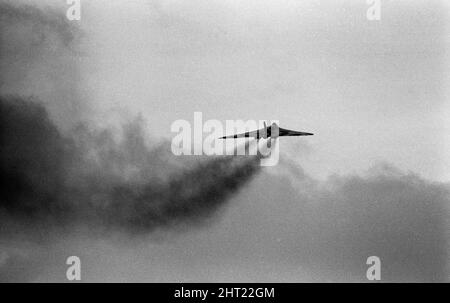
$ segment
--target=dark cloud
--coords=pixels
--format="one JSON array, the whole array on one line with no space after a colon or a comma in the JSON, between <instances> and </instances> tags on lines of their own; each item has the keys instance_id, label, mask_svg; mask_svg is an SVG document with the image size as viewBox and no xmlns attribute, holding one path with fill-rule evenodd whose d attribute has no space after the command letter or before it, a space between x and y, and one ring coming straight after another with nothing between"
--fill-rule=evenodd
<instances>
[{"instance_id":1,"label":"dark cloud","mask_svg":"<svg viewBox=\"0 0 450 303\"><path fill-rule=\"evenodd\" d=\"M69 155L70 147L65 145L69 143L62 138L54 125L50 122L47 113L43 107L30 101L25 101L19 98L10 98L0 97L0 109L1 173L0 177L2 182L1 199L1 207L12 214L23 216L33 215L39 212L54 212L58 206L57 195L63 184L65 156Z\"/></svg>"},{"instance_id":2,"label":"dark cloud","mask_svg":"<svg viewBox=\"0 0 450 303\"><path fill-rule=\"evenodd\" d=\"M278 181L272 180L272 186L277 188L276 193L266 199L280 201L288 210L281 213L288 223L286 228L274 228L274 234L290 243L279 252L280 258L285 258L284 265L289 264L302 267L312 280L323 281L366 281L366 259L373 255L380 257L382 264L382 281L404 281L425 282L448 281L447 265L448 261L449 214L450 188L446 184L431 182L411 173L404 173L388 165L379 165L364 176L352 175L346 176L334 175L326 181L317 181L310 177L294 162L283 161L282 166L286 175ZM263 213L274 212L270 210L262 210ZM283 233L292 233L288 237Z\"/></svg>"},{"instance_id":3,"label":"dark cloud","mask_svg":"<svg viewBox=\"0 0 450 303\"><path fill-rule=\"evenodd\" d=\"M81 33L75 23L66 21L65 11L49 7L37 7L4 0L0 5L0 63L2 72L0 76L0 208L0 245L5 252L11 250L3 245L11 240L49 245L54 239L50 234L61 233L79 225L90 226L93 236L104 235L114 230L133 235L148 233L159 227L178 226L184 223L184 227L207 223L216 211L259 170L258 157L246 158L239 157L179 158L171 155L169 142L157 143L147 141L140 119L124 124L118 139L116 131L95 129L83 123L83 110L88 102L81 94L79 74ZM21 280L27 273L15 268L22 262L27 267L39 268L28 262L26 256L16 256L13 251L1 266L2 280Z\"/></svg>"},{"instance_id":4,"label":"dark cloud","mask_svg":"<svg viewBox=\"0 0 450 303\"><path fill-rule=\"evenodd\" d=\"M38 103L18 98L8 98L2 97L0 103L1 157L0 176L2 182L0 194L1 199L0 209L2 216L11 216L44 225L49 221L59 225L68 222L82 221L103 227L116 227L120 229L147 232L158 226L166 226L178 221L195 221L212 213L257 172L259 167L258 157L215 157L197 161L188 167L183 167L183 160L175 157L164 158L169 152L169 144L165 145L166 149L151 149L147 148L139 123L125 127L122 139L117 143L110 132L105 131L95 132L84 126L79 127L72 138L63 137L49 118L45 109ZM159 166L160 170L153 170Z\"/></svg>"},{"instance_id":5,"label":"dark cloud","mask_svg":"<svg viewBox=\"0 0 450 303\"><path fill-rule=\"evenodd\" d=\"M4 90L13 85L12 81L24 81L27 74L38 65L43 68L45 64L52 65L49 61L61 62L68 63L63 53L70 51L74 56L76 53L76 43L79 43L80 31L75 25L68 22L63 11L57 11L49 7L42 9L29 5L13 4L9 2L2 2L0 5L0 61L3 71L0 76L1 82L0 88ZM51 69L51 65L46 68Z\"/></svg>"},{"instance_id":6,"label":"dark cloud","mask_svg":"<svg viewBox=\"0 0 450 303\"><path fill-rule=\"evenodd\" d=\"M82 38L83 34L76 22L69 22L66 18L64 10L51 7L37 6L23 4L19 1L1 1L0 6L0 91L2 95L9 94L24 96L36 96L45 102L47 109L60 127L74 125L87 110L88 104L88 99L81 88L80 68L83 56L81 50Z\"/></svg>"},{"instance_id":7,"label":"dark cloud","mask_svg":"<svg viewBox=\"0 0 450 303\"><path fill-rule=\"evenodd\" d=\"M60 42L68 48L78 34L76 30L71 24L67 22L66 15L47 6L44 10L31 5L12 4L15 2L4 2L0 3L0 4L0 21L3 26L2 38L6 38L11 38L8 36L5 37L8 27L15 26L33 27L32 31L34 39L28 42L32 46L37 46L50 41L45 41L51 37L47 34L51 32L58 36L57 39L51 42ZM2 50L8 50L6 49L12 45L7 44L2 44ZM18 49L24 51L27 49ZM6 41L10 43L9 39Z\"/></svg>"},{"instance_id":8,"label":"dark cloud","mask_svg":"<svg viewBox=\"0 0 450 303\"><path fill-rule=\"evenodd\" d=\"M139 120L124 126L122 140L118 143L111 130L96 131L82 124L62 135L59 127L67 123L57 118L78 119L68 107L77 107L85 103L78 94L76 81L72 74L77 74L78 70L74 61L80 31L71 23L66 20L64 12L47 7L42 8L5 2L0 5L1 39L0 60L5 69L1 76L2 82L1 91L14 97L1 95L1 210L2 214L25 220L35 219L55 223L81 220L146 231L156 226L168 224L181 218L196 218L211 212L226 200L228 196L257 171L257 160L228 157L208 158L207 162L193 161L167 156L170 146L166 143L148 148ZM35 95L34 91L29 92L27 88L36 84L55 86L50 98L55 100L44 99L45 107L34 97L25 98L17 97L26 94ZM37 77L33 73L36 68L45 73ZM59 126L54 125L53 118L57 120ZM33 85L26 81L32 79ZM47 110L53 115L51 119ZM36 95L40 96L38 89Z\"/></svg>"},{"instance_id":9,"label":"dark cloud","mask_svg":"<svg viewBox=\"0 0 450 303\"><path fill-rule=\"evenodd\" d=\"M245 222L236 221L237 228L244 231L248 239L238 238L239 248L235 247L235 241L228 241L224 253L234 251L237 263L243 256L270 255L274 249L267 239L279 238L281 244L276 250L276 259L268 259L287 271L302 267L303 274L316 281L365 281L367 256L376 255L382 260L382 281L446 281L448 252L448 207L450 196L448 185L428 181L412 173L406 174L388 165L377 166L364 176L332 176L326 181L318 181L308 175L299 165L282 154L280 166L275 168L278 174L263 173L253 187L245 186L260 169L258 158L238 157L189 158L170 156L168 143L155 144L155 148L148 148L140 120L125 125L118 140L109 130L98 131L81 124L69 137L61 135L49 118L44 108L37 101L2 97L0 104L1 181L0 199L1 234L3 239L16 239L20 233L24 240L45 243L52 240L47 231L59 233L80 225L87 226L91 237L111 237L113 231L125 232L133 238L169 227L187 227L207 223L241 188L246 187L245 195L254 207L241 205L243 214L248 211ZM14 273L16 265L29 262L13 256L4 266L6 272ZM254 268L247 268L248 273L258 271L256 263ZM38 272L43 271L39 266L31 265ZM282 280L283 272L277 276Z\"/></svg>"}]
</instances>

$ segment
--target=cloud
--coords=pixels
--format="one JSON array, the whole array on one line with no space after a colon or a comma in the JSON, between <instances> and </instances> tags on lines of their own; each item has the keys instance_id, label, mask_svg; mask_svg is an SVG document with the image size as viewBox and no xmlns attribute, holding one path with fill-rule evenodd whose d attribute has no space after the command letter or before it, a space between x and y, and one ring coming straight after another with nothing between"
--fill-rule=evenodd
<instances>
[{"instance_id":1,"label":"cloud","mask_svg":"<svg viewBox=\"0 0 450 303\"><path fill-rule=\"evenodd\" d=\"M118 139L110 131L92 129L82 124L68 137L62 135L50 120L44 108L38 102L15 97L1 97L1 131L0 176L2 180L0 214L2 222L1 237L4 241L22 239L43 247L61 238L48 235L69 232L61 239L70 238L71 232L81 227L89 230L89 238L112 239L113 235L124 233L145 242L154 231L165 230L182 231L187 238L192 237L192 227L209 223L230 201L240 214L226 213L234 218L232 228L220 226L210 235L216 240L198 239L178 250L197 251L200 258L206 253L199 250L203 241L208 242L208 254L219 263L234 255L234 263L246 262L234 277L254 276L258 271L258 256L264 256L265 262L276 267L270 274L258 273L260 281L284 280L300 273L311 281L365 281L366 258L375 254L382 260L382 281L443 281L447 280L449 187L445 184L428 181L412 173L405 173L389 165L376 166L364 175L335 175L323 182L310 177L289 155L281 154L281 165L262 171L257 158L239 157L220 157L204 159L181 158L169 155L170 145L163 143L147 146L140 119L125 125ZM2 268L13 274L17 264L27 264L27 257L15 259L12 254ZM30 263L35 279L43 269ZM259 177L246 187L258 172ZM43 262L52 264L41 255Z\"/></svg>"},{"instance_id":2,"label":"cloud","mask_svg":"<svg viewBox=\"0 0 450 303\"><path fill-rule=\"evenodd\" d=\"M302 168L286 155L282 155L283 162L279 168L278 181L272 181L273 188L279 188L270 200L276 199L289 210L277 214L285 217L280 221L288 221L284 229L275 228L272 232L294 246L281 248L280 257L303 267L313 280L348 281L365 281L366 259L374 254L382 259L383 281L423 281L428 282L448 280L448 244L450 188L447 184L428 181L412 173L405 173L390 165L382 164L376 165L364 175L333 175L325 181L313 180ZM260 211L267 214L274 211L269 209ZM289 185L280 185L287 181Z\"/></svg>"},{"instance_id":3,"label":"cloud","mask_svg":"<svg viewBox=\"0 0 450 303\"><path fill-rule=\"evenodd\" d=\"M59 127L72 127L89 110L89 99L81 88L80 67L83 63L82 40L83 33L76 23L68 21L65 16L65 11L49 6L23 4L23 1L1 1L0 6L0 67L2 71L0 78L0 91L2 95L34 96L43 100L52 117L57 123Z\"/></svg>"},{"instance_id":4,"label":"cloud","mask_svg":"<svg viewBox=\"0 0 450 303\"><path fill-rule=\"evenodd\" d=\"M187 158L171 156L168 142L148 142L140 119L125 123L118 131L110 129L96 129L82 122L89 102L80 89L79 68L81 56L78 45L82 34L75 24L66 21L64 12L50 7L41 8L4 1L0 5L1 25L0 63L3 70L0 79L0 178L2 182L0 189L0 244L9 257L2 261L2 280L22 280L26 274L19 274L21 263L38 271L43 268L31 264L28 255L17 254L14 248L19 243L31 243L32 249L50 247L57 234L82 226L90 226L93 236L109 234L113 230L133 235L147 234L157 229L183 225L185 230L190 226L205 225L226 202L259 171L258 158L232 157ZM41 262L45 254L34 256ZM30 248L26 247L20 251L29 252Z\"/></svg>"},{"instance_id":5,"label":"cloud","mask_svg":"<svg viewBox=\"0 0 450 303\"><path fill-rule=\"evenodd\" d=\"M40 224L45 225L47 220L56 224L63 224L68 221L86 221L103 226L111 226L142 231L150 231L155 227L168 225L177 221L195 220L212 213L224 203L259 170L258 157L214 157L198 161L189 167L185 167L183 159L169 156L171 163L167 159L169 144L165 145L166 149L162 148L151 149L146 146L143 132L138 121L125 127L122 140L116 143L111 133L104 131L96 132L84 126L78 127L73 138L63 137L49 118L45 109L38 103L16 97L10 98L2 97L0 102L1 114L1 162L0 177L2 181L0 210L3 216L12 216L17 219L36 220ZM160 170L153 170L159 166Z\"/></svg>"}]
</instances>

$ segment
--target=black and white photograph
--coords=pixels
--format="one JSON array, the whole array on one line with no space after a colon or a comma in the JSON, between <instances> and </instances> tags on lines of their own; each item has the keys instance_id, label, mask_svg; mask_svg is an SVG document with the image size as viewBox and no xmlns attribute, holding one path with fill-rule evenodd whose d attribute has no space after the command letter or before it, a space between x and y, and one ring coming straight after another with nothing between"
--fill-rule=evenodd
<instances>
[{"instance_id":1,"label":"black and white photograph","mask_svg":"<svg viewBox=\"0 0 450 303\"><path fill-rule=\"evenodd\" d=\"M450 283L450 2L441 0L19 0L0 0L0 283L173 283L174 287L167 299L177 303L190 298L204 303L219 298L277 298L280 292L275 285L286 283ZM265 286L226 288L229 282ZM202 289L201 283L213 283L216 290Z\"/></svg>"}]
</instances>

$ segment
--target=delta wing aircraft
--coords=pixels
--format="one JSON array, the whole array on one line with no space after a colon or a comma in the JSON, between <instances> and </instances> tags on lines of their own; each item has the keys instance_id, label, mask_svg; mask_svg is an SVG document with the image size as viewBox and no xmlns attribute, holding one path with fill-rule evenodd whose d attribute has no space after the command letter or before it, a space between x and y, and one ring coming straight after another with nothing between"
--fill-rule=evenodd
<instances>
[{"instance_id":1,"label":"delta wing aircraft","mask_svg":"<svg viewBox=\"0 0 450 303\"><path fill-rule=\"evenodd\" d=\"M220 137L219 139L245 138L254 138L258 140L262 138L266 139L269 138L275 138L283 136L308 136L313 135L313 133L303 132L286 129L280 127L275 123L273 123L269 126L266 125L266 122L264 122L264 127L260 129L253 131L243 133Z\"/></svg>"}]
</instances>

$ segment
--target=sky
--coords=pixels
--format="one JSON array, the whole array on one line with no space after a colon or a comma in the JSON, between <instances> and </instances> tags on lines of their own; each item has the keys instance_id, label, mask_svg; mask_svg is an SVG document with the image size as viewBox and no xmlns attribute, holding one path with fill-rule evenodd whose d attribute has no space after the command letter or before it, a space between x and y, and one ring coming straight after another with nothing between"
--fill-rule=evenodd
<instances>
[{"instance_id":1,"label":"sky","mask_svg":"<svg viewBox=\"0 0 450 303\"><path fill-rule=\"evenodd\" d=\"M410 170L437 181L449 181L450 161L446 154L449 129L448 82L448 6L442 1L421 2L383 1L380 21L367 21L366 16L367 4L362 1L245 1L167 1L133 2L125 6L119 1L108 1L107 5L97 1L90 12L90 5L80 26L88 32L86 67L89 76L83 79L95 97L110 106L124 107L124 100L134 100L125 106L129 111L144 113L152 133L171 138L170 125L176 119L193 120L193 111L201 111L205 119L255 119L277 119L283 127L313 132L317 137L307 139L307 143L314 152L307 155L298 154L306 170L323 179L334 173L360 172L375 163L387 161L405 170Z\"/></svg>"},{"instance_id":2,"label":"sky","mask_svg":"<svg viewBox=\"0 0 450 303\"><path fill-rule=\"evenodd\" d=\"M407 171L413 171L435 181L450 181L450 161L446 154L449 140L448 71L448 5L443 1L382 1L380 21L370 21L366 19L367 4L362 1L351 3L347 1L245 1L152 1L114 1L83 2L82 20L76 21L85 36L77 42L77 47L83 54L76 61L80 79L73 79L76 75L67 75L77 87L77 93L90 100L87 112L94 112L93 121L99 116L108 121L117 119L116 113L143 114L152 133L156 136L171 138L170 125L177 119L193 120L193 111L201 111L205 120L217 119L223 122L228 119L279 120L282 127L312 132L318 135L306 141L313 153L297 153L303 165L309 172L322 179L334 173L360 172L377 163L389 162ZM56 2L62 12L67 5Z\"/></svg>"},{"instance_id":3,"label":"sky","mask_svg":"<svg viewBox=\"0 0 450 303\"><path fill-rule=\"evenodd\" d=\"M84 281L134 281L169 282L226 281L291 282L314 281L365 281L366 259L370 254L382 257L384 281L448 281L449 221L450 144L449 5L444 1L381 1L381 20L372 22L366 19L367 1L295 1L291 0L207 1L82 1L81 21L65 20L66 1L1 1L0 12L6 21L1 32L0 62L2 70L0 91L9 109L17 110L5 96L34 97L45 106L50 120L37 113L31 115L45 131L54 128L58 135L44 133L42 140L50 145L42 149L59 155L62 138L75 138L74 154L82 159L76 168L62 155L61 176L32 167L30 176L43 174L58 184L60 178L73 186L56 200L84 214L83 203L105 203L107 216L79 222L57 214L42 212L65 227L46 226L37 213L23 223L23 200L0 206L0 216L10 222L0 230L0 280L63 281L66 255L79 255L85 264ZM134 191L141 183L156 186L152 178L172 178L174 168L191 166L189 158L175 158L157 142L172 139L171 124L178 118L193 122L195 110L203 113L203 120L278 120L281 127L315 133L311 137L280 139L280 164L274 167L254 169L249 176L220 166L223 175L211 173L218 167L204 159L208 174L193 170L201 186L192 190L197 198L208 192L208 178L228 184L230 176L242 176L246 184L219 194L217 209L195 204L193 219L176 226L141 226L134 209L120 213L116 202L141 201ZM128 126L124 141L115 145L109 136L138 116L139 127ZM117 183L125 190L119 198L108 196ZM193 202L182 190L173 194L183 202ZM27 104L16 101L23 107L24 117L17 111L17 122L27 117ZM12 236L11 231L18 223L23 234ZM38 241L26 234L34 229L39 234ZM47 184L39 184L37 191L47 193ZM148 153L143 141L157 149ZM47 161L40 153L34 160ZM102 232L92 233L98 223ZM22 154L33 159L26 148ZM100 132L106 127L111 133Z\"/></svg>"}]
</instances>

